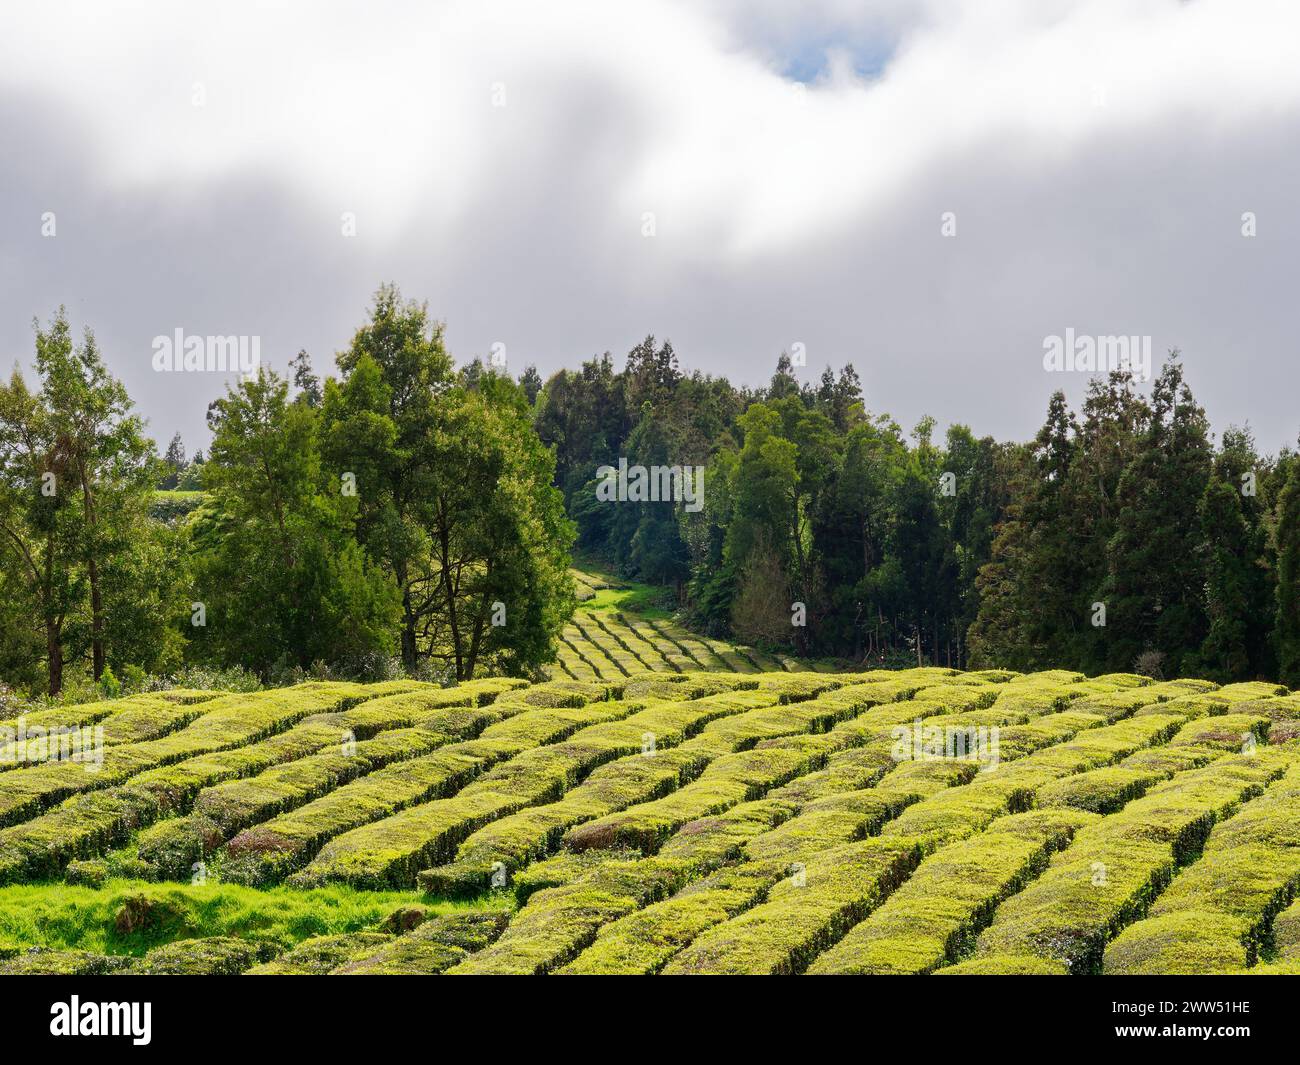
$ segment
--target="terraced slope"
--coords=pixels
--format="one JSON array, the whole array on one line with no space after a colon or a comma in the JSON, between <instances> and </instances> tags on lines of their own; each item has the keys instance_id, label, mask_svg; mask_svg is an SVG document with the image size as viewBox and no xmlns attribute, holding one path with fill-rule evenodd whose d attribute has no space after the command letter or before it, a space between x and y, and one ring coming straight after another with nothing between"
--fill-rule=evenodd
<instances>
[{"instance_id":1,"label":"terraced slope","mask_svg":"<svg viewBox=\"0 0 1300 1065\"><path fill-rule=\"evenodd\" d=\"M573 569L572 573L579 610L562 632L557 663L550 670L551 677L616 682L645 671L671 673L712 670L746 673L773 671L797 672L823 669L819 665L692 633L672 620L665 611L648 605L647 598L653 590L639 585L625 585L595 571Z\"/></svg>"},{"instance_id":2,"label":"terraced slope","mask_svg":"<svg viewBox=\"0 0 1300 1065\"><path fill-rule=\"evenodd\" d=\"M483 680L460 686L311 684L276 692L85 709L89 719L117 725L98 774L74 764L19 765L0 774L0 883L101 875L174 881L183 894L195 869L240 891L409 900L387 920L288 943L241 928L121 956L78 950L26 953L27 942L4 947L4 887L0 893L0 971L537 974L878 974L1296 972L1300 958L1300 697L1268 684L1154 683L1138 676L926 669L831 674L773 668L727 669L726 649L689 636L676 640L645 619L579 612L583 654L601 654L620 671L615 679Z\"/></svg>"}]
</instances>

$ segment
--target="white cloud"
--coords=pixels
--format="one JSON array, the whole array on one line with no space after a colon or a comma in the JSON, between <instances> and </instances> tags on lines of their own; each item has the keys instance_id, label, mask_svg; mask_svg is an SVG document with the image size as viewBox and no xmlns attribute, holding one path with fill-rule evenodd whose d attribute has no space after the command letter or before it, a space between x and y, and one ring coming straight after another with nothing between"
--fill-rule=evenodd
<instances>
[{"instance_id":1,"label":"white cloud","mask_svg":"<svg viewBox=\"0 0 1300 1065\"><path fill-rule=\"evenodd\" d=\"M560 173L566 160L546 151L548 133L580 96L609 95L634 153L622 162L604 210L631 219L654 209L666 225L699 235L688 253L751 254L778 250L834 229L860 212L883 211L908 183L954 153L1006 136L1040 158L1057 157L1117 132L1154 126L1178 113L1215 126L1300 105L1300 65L1294 61L1300 11L1294 4L1226 0L1050 3L981 0L968 4L911 5L928 13L878 80L861 80L844 70L800 93L757 53L734 49L735 19L662 2L537 4L223 4L198 14L186 5L66 4L56 19L43 4L8 12L0 44L0 78L11 88L58 99L92 134L87 161L110 184L164 189L251 172L274 178L330 211L364 204L367 222L395 240L416 216L450 222L483 205L494 174L539 157ZM491 86L504 83L508 107L492 108ZM824 28L842 17L834 7L817 20Z\"/></svg>"},{"instance_id":2,"label":"white cloud","mask_svg":"<svg viewBox=\"0 0 1300 1065\"><path fill-rule=\"evenodd\" d=\"M228 239L321 263L318 301L357 317L356 287L402 273L472 350L505 333L552 365L628 341L647 328L672 333L689 364L746 375L792 339L821 333L819 350L839 363L885 346L901 360L930 357L958 377L971 357L1015 367L1008 354L1043 335L1037 318L1102 316L1099 332L1148 332L1185 346L1225 340L1230 308L1212 320L1204 301L1180 320L1176 279L1187 269L1187 249L1161 234L1226 226L1242 210L1272 207L1264 232L1296 221L1288 200L1240 164L1242 152L1291 153L1300 105L1300 6L1278 0L896 0L882 4L636 2L265 4L27 5L0 13L0 97L60 148L100 215L154 201L168 208L168 235L207 202L221 202ZM341 211L356 211L363 250L335 262L302 235L333 249ZM1112 292L1098 266L1117 245L1144 263L1142 275ZM883 405L946 404L882 366ZM1033 378L1012 413L987 428L1019 431L1041 411L1044 382ZM238 292L229 264L219 256L191 280L217 291ZM800 90L781 70L829 48L811 84ZM932 244L944 209L961 215L958 248ZM57 288L22 290L42 313L67 296ZM152 335L154 323L118 321L119 333ZM656 213L656 241L638 235L644 211ZM857 73L866 54L889 59L865 76ZM1255 331L1270 338L1284 329L1280 315ZM507 107L492 107L494 84L504 84ZM1260 289L1254 273L1238 287Z\"/></svg>"}]
</instances>

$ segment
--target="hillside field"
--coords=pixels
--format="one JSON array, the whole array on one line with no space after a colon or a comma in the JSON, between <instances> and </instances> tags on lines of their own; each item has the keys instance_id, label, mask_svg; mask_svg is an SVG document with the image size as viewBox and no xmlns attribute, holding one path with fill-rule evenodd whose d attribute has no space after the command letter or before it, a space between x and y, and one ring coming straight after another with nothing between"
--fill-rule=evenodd
<instances>
[{"instance_id":1,"label":"hillside field","mask_svg":"<svg viewBox=\"0 0 1300 1065\"><path fill-rule=\"evenodd\" d=\"M25 725L103 727L102 765L3 762L0 781L0 970L8 972L491 973L1043 973L1297 972L1300 964L1300 747L1300 695L1263 683L1153 682L1141 676L923 669L836 674L784 669L628 619L624 629L580 610L565 675L537 684L495 677L458 685L314 683L248 694L177 691L41 711Z\"/></svg>"},{"instance_id":2,"label":"hillside field","mask_svg":"<svg viewBox=\"0 0 1300 1065\"><path fill-rule=\"evenodd\" d=\"M572 569L579 609L561 634L557 664L549 671L553 678L620 680L642 672L729 671L741 673L827 671L833 668L821 663L803 662L788 655L702 636L678 625L664 609L653 606L654 588L620 581L592 569Z\"/></svg>"}]
</instances>

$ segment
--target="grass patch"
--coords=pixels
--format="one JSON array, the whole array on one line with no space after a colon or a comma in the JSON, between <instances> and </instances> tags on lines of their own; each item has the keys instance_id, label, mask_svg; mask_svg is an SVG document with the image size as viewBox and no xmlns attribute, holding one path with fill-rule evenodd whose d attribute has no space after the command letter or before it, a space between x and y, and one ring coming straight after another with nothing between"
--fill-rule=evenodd
<instances>
[{"instance_id":1,"label":"grass patch","mask_svg":"<svg viewBox=\"0 0 1300 1065\"><path fill-rule=\"evenodd\" d=\"M279 887L263 890L222 883L195 885L163 884L111 879L101 889L57 883L24 884L0 888L0 946L23 949L32 947L137 956L166 943L200 937L231 936L288 948L310 937L370 931L398 907L421 904L437 915L484 908L485 902L452 902L410 892L361 892L339 884L305 891ZM500 908L499 898L491 905Z\"/></svg>"}]
</instances>

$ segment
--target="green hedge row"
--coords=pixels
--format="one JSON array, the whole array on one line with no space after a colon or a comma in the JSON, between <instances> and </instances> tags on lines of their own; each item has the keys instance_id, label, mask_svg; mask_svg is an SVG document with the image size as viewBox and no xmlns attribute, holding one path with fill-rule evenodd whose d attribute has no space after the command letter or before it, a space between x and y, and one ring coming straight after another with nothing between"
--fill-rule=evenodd
<instances>
[{"instance_id":1,"label":"green hedge row","mask_svg":"<svg viewBox=\"0 0 1300 1065\"><path fill-rule=\"evenodd\" d=\"M205 705L220 693L176 690L35 712L21 719L26 730L39 729L102 728L97 741L104 746L136 742L161 736L185 726L207 711ZM31 746L16 741L0 745L0 771L23 767ZM18 719L0 724L0 729L8 729L17 734Z\"/></svg>"},{"instance_id":2,"label":"green hedge row","mask_svg":"<svg viewBox=\"0 0 1300 1065\"><path fill-rule=\"evenodd\" d=\"M694 821L672 836L652 863L672 863L684 881L744 855L745 864L720 870L643 911L635 911L603 928L591 959L584 952L567 972L654 972L698 932L756 903L788 869L788 856L815 845L824 846L857 838L897 811L908 800L864 791L831 797L811 805L807 814L791 819L801 803L784 796L779 788L770 799L742 803L719 815Z\"/></svg>"},{"instance_id":3,"label":"green hedge row","mask_svg":"<svg viewBox=\"0 0 1300 1065\"><path fill-rule=\"evenodd\" d=\"M827 767L806 775L770 793L775 800L793 803L789 820L739 845L730 858L743 854L746 864L722 870L641 912L630 914L601 931L590 959L580 954L571 971L656 971L697 934L761 901L767 889L797 861L808 861L822 848L873 834L908 805L974 778L976 764L952 760L895 762L887 721L957 724L1014 722L1057 711L1069 702L1065 696L1001 702L1003 710L979 709L948 713L966 707L987 707L998 703L979 689L980 681L1003 682L1012 678L1003 673L973 681L964 697L927 687L919 700L879 707L837 729L853 729L859 737L872 737L866 747L835 753ZM697 833L683 829L660 852L666 858L692 854ZM713 822L696 822L688 828L706 826L705 839L717 833ZM750 804L741 804L725 816L741 815Z\"/></svg>"},{"instance_id":4,"label":"green hedge row","mask_svg":"<svg viewBox=\"0 0 1300 1065\"><path fill-rule=\"evenodd\" d=\"M598 768L584 782L553 803L530 807L491 823L469 836L457 851L454 863L420 873L419 882L425 890L442 895L474 894L489 887L496 862L510 873L557 848L564 831L575 825L661 796L699 775L712 758L707 753L672 749L710 723L720 718L775 704L778 697L774 692L745 691L709 697L693 702L668 705L626 719L618 725L628 733L618 741L639 748L646 732L653 737L654 749L649 757L639 749Z\"/></svg>"},{"instance_id":5,"label":"green hedge row","mask_svg":"<svg viewBox=\"0 0 1300 1065\"><path fill-rule=\"evenodd\" d=\"M695 824L691 833L681 833L660 853L663 860L689 861L693 866L707 868L734 857L743 858L740 864L728 865L684 887L670 897L601 927L593 944L560 972L566 973L645 974L658 972L680 951L708 929L734 917L765 900L773 885L797 868L793 860L863 837L903 807L909 798L864 790L820 800L804 808L802 812L757 835L742 830L755 824L750 803L735 808L722 818ZM770 821L767 807L756 823L766 828Z\"/></svg>"},{"instance_id":6,"label":"green hedge row","mask_svg":"<svg viewBox=\"0 0 1300 1065\"><path fill-rule=\"evenodd\" d=\"M332 975L432 975L441 973L495 941L505 928L508 918L507 911L484 910L445 914L434 917L409 932L376 949L347 960L331 970Z\"/></svg>"},{"instance_id":7,"label":"green hedge row","mask_svg":"<svg viewBox=\"0 0 1300 1065\"><path fill-rule=\"evenodd\" d=\"M673 673L678 672L655 648L635 631L608 614L587 613L583 618L592 628L604 634L607 640L611 641L641 664L643 669L659 673Z\"/></svg>"},{"instance_id":8,"label":"green hedge row","mask_svg":"<svg viewBox=\"0 0 1300 1065\"><path fill-rule=\"evenodd\" d=\"M335 935L310 937L271 961L246 969L243 975L325 975L346 964L369 956L393 941L392 934L376 932L354 932Z\"/></svg>"},{"instance_id":9,"label":"green hedge row","mask_svg":"<svg viewBox=\"0 0 1300 1065\"><path fill-rule=\"evenodd\" d=\"M740 803L760 797L769 790L824 764L826 759L839 745L839 739L825 735L809 735L767 740L754 749L717 757L699 778L663 798L580 825L566 833L563 844L570 849L603 849L627 846L648 854L657 850L670 835L689 822L723 812Z\"/></svg>"},{"instance_id":10,"label":"green hedge row","mask_svg":"<svg viewBox=\"0 0 1300 1065\"><path fill-rule=\"evenodd\" d=\"M1272 931L1273 937L1272 949L1278 960L1286 962L1300 962L1300 900L1292 903L1274 919Z\"/></svg>"},{"instance_id":11,"label":"green hedge row","mask_svg":"<svg viewBox=\"0 0 1300 1065\"><path fill-rule=\"evenodd\" d=\"M638 701L559 707L544 714L528 713L502 721L485 730L480 740L448 748L434 756L416 759L407 765L391 767L340 789L337 795L327 795L294 812L242 833L232 844L229 852L240 860L228 868L230 874L248 882L262 883L274 880L306 863L327 840L387 817L416 804L451 795L478 774L531 748L564 740L583 727L630 713L647 705L647 699L683 701L755 686L754 681L712 674L675 674L670 678L644 674L613 686L555 682L498 698L491 709L533 708L536 704L583 703L591 696L638 696Z\"/></svg>"},{"instance_id":12,"label":"green hedge row","mask_svg":"<svg viewBox=\"0 0 1300 1065\"><path fill-rule=\"evenodd\" d=\"M761 672L761 669L748 654L746 648L700 635L699 640L722 661L727 669L742 673Z\"/></svg>"},{"instance_id":13,"label":"green hedge row","mask_svg":"<svg viewBox=\"0 0 1300 1065\"><path fill-rule=\"evenodd\" d=\"M283 730L311 714L387 694L383 685L337 684L305 684L291 688L223 696L206 704L206 712L189 726L162 738L106 748L101 765L93 771L77 762L53 762L14 770L0 776L0 825L13 825L75 794L119 784L144 771L206 753L241 746Z\"/></svg>"},{"instance_id":14,"label":"green hedge row","mask_svg":"<svg viewBox=\"0 0 1300 1065\"><path fill-rule=\"evenodd\" d=\"M773 881L771 859L717 868L756 847L778 853L783 836L789 848L820 819L825 831L862 832L874 826L882 816L881 799L911 800L924 785L927 794L972 777L971 764L893 763L883 742L892 725L914 721L919 707L886 701L939 685L952 674L941 669L885 675L892 685L907 686L907 691L877 692L870 711L831 726L838 746L824 767L807 766L810 771L769 792L769 798L732 805L723 812L688 822L669 837L656 857L628 862L625 851L607 848L618 839L592 840L593 849L568 852L526 868L516 879L516 892L526 903L498 944L453 970L457 972L653 971L707 928L749 910ZM942 719L945 710L977 714L1001 703L1003 720L1021 721L1057 712L1076 698L1147 685L1145 678L1115 678L1083 687L1077 674L1064 673L1039 684L1005 674L973 679L974 684L1002 683L1004 691L958 698L953 691L936 690L930 715ZM1011 738L1011 758L1077 734L1084 727L1103 729L1106 715L1082 713ZM844 787L869 785L891 769L898 782L870 797L834 795ZM1167 736L1180 719L1135 728L1144 742L1153 732ZM853 689L819 695L817 712L832 698L861 699ZM669 803L701 785L720 759L699 780L651 807ZM794 970L818 947L792 950ZM609 941L584 954L603 924ZM1147 700L1137 698L1110 712L1120 717ZM799 810L807 805L808 828L796 827ZM1125 748L1110 746L1104 756L1113 761ZM826 806L811 803L819 793L828 795ZM804 786L816 777L826 792ZM1105 736L1073 761L1105 744ZM1085 816L1063 811L1050 816L1069 818ZM646 808L636 806L626 813L635 816Z\"/></svg>"},{"instance_id":15,"label":"green hedge row","mask_svg":"<svg viewBox=\"0 0 1300 1065\"><path fill-rule=\"evenodd\" d=\"M250 775L340 744L358 698L355 685L303 685L289 712L300 724L244 746L223 749L139 773L124 784L78 794L29 821L0 830L0 884L37 876L57 875L71 859L94 857L125 841L133 831L170 812L186 812L202 789L223 780ZM258 708L257 723L264 726L267 712L283 712L284 701L278 700ZM233 714L226 708L218 708L227 719L222 727L230 731ZM370 686L381 697L384 685ZM316 718L309 716L323 710L332 712Z\"/></svg>"},{"instance_id":16,"label":"green hedge row","mask_svg":"<svg viewBox=\"0 0 1300 1065\"><path fill-rule=\"evenodd\" d=\"M218 697L222 693L195 689L172 689L112 699L57 706L25 713L17 717L0 719L0 728L17 729L20 720L29 727L38 726L43 728L80 726L100 722L132 708L153 706L159 703L178 705L206 702Z\"/></svg>"},{"instance_id":17,"label":"green hedge row","mask_svg":"<svg viewBox=\"0 0 1300 1065\"><path fill-rule=\"evenodd\" d=\"M568 962L593 939L599 927L668 894L680 884L680 870L660 861L625 861L606 859L597 866L592 877L534 892L525 908L516 914L497 941L445 970L449 975L540 974L551 972Z\"/></svg>"},{"instance_id":18,"label":"green hedge row","mask_svg":"<svg viewBox=\"0 0 1300 1065\"><path fill-rule=\"evenodd\" d=\"M811 974L926 974L959 957L1002 900L1014 894L1043 870L1051 854L1066 845L1077 830L1097 817L1071 810L1042 810L999 818L981 835L942 848L925 859L914 874L889 900L810 966Z\"/></svg>"},{"instance_id":19,"label":"green hedge row","mask_svg":"<svg viewBox=\"0 0 1300 1065\"><path fill-rule=\"evenodd\" d=\"M479 738L456 743L410 760L390 765L350 782L302 806L240 833L226 847L227 862L223 875L250 884L265 884L279 879L308 862L327 841L360 830L418 804L453 795L481 773L532 748L566 739L587 725L603 721L640 705L601 701L584 707L539 708L507 718L487 728Z\"/></svg>"},{"instance_id":20,"label":"green hedge row","mask_svg":"<svg viewBox=\"0 0 1300 1065\"><path fill-rule=\"evenodd\" d=\"M595 615L580 612L574 615L571 625L582 637L596 648L622 671L629 675L646 671L651 668L622 642L597 623Z\"/></svg>"},{"instance_id":21,"label":"green hedge row","mask_svg":"<svg viewBox=\"0 0 1300 1065\"><path fill-rule=\"evenodd\" d=\"M697 752L688 746L669 765L655 771L654 760L634 755L603 767L557 804L522 811L473 834L461 847L455 865L421 874L420 884L431 891L454 893L469 886L484 887L493 862L500 861L512 870L554 848L566 828L642 802L648 802L697 775L715 757L710 753ZM827 717L819 712L809 717L810 703L796 704L801 713L790 713L790 707L781 708L787 727L804 728L849 711L849 706L867 707L871 702L849 699L853 687L832 694L844 708ZM770 738L772 722L765 714L738 714L734 721L759 728L755 734ZM728 731L736 748L750 746L750 734L743 727ZM759 698L772 699L772 693L754 693L752 705L757 706Z\"/></svg>"},{"instance_id":22,"label":"green hedge row","mask_svg":"<svg viewBox=\"0 0 1300 1065\"><path fill-rule=\"evenodd\" d=\"M656 859L646 859L648 869L658 870L666 861L686 885L679 893L642 911L632 909L625 917L606 926L609 942L600 946L595 961L579 955L572 971L641 971L655 971L698 932L761 901L769 887L787 872L793 859L820 848L862 837L922 795L970 779L976 769L972 764L925 762L898 764L890 756L888 743L870 748L841 750L831 756L832 761L853 758L853 766L816 769L770 792L770 798L740 803L720 814L689 821L667 840ZM863 789L892 769L897 775L914 778L896 790L861 790L808 800L822 791L804 783L820 778L841 788L850 782ZM881 708L875 697L864 699L851 686L820 697L876 713ZM545 877L551 862L526 872L520 882L532 888ZM707 873L736 858L745 858L745 864ZM594 932L584 919L576 924L583 935ZM552 918L565 924L563 914ZM688 883L704 874L702 882ZM841 744L843 735L831 737Z\"/></svg>"},{"instance_id":23,"label":"green hedge row","mask_svg":"<svg viewBox=\"0 0 1300 1065\"><path fill-rule=\"evenodd\" d=\"M1082 730L1066 743L1045 747L984 773L968 786L940 793L904 812L897 821L885 827L885 833L930 838L950 843L982 831L995 817L1029 808L1037 791L1055 780L1115 762L1139 749L1168 740L1182 723L1182 719L1172 715L1163 717L1153 716ZM1064 722L1075 714L1069 711L1042 719L1041 723ZM1002 757L1015 756L1016 749L1013 745Z\"/></svg>"},{"instance_id":24,"label":"green hedge row","mask_svg":"<svg viewBox=\"0 0 1300 1065\"><path fill-rule=\"evenodd\" d=\"M908 838L902 825L915 806L893 821L888 819L915 797L894 782L894 774L872 792L832 797L810 805L798 816L747 845L746 852L761 860L788 865L803 854L802 877L784 878L773 887L769 900L703 933L664 967L664 973L795 973L803 971L824 948L841 937L907 877L933 843L933 838ZM828 850L822 849L825 839L840 833L871 833L884 827L886 836ZM969 792L980 785L935 792L929 802ZM911 763L919 768L956 768L939 763ZM866 869L856 868L854 858L866 860ZM891 793L899 797L892 808L887 801Z\"/></svg>"},{"instance_id":25,"label":"green hedge row","mask_svg":"<svg viewBox=\"0 0 1300 1065\"><path fill-rule=\"evenodd\" d=\"M870 912L902 884L920 862L924 850L916 840L878 837L817 851L805 864L801 877L785 877L770 890L767 901L703 932L663 967L663 974L797 974L805 971L814 958Z\"/></svg>"},{"instance_id":26,"label":"green hedge row","mask_svg":"<svg viewBox=\"0 0 1300 1065\"><path fill-rule=\"evenodd\" d=\"M590 641L580 627L571 624L564 629L563 640L573 653L599 677L612 678L627 676L642 670L638 663L632 668L625 668Z\"/></svg>"},{"instance_id":27,"label":"green hedge row","mask_svg":"<svg viewBox=\"0 0 1300 1065\"><path fill-rule=\"evenodd\" d=\"M561 743L527 750L475 781L453 799L416 806L333 840L296 880L304 884L337 879L359 886L413 883L419 868L453 858L456 845L482 826L524 808L556 800L595 768L620 757L640 752L646 731L673 740L674 733L687 734L709 720L726 716L733 709L725 702L706 703L702 708L692 702L655 705L642 709L635 703L607 703L609 721L589 726Z\"/></svg>"},{"instance_id":28,"label":"green hedge row","mask_svg":"<svg viewBox=\"0 0 1300 1065\"><path fill-rule=\"evenodd\" d=\"M672 669L683 672L699 669L699 664L693 660L671 641L662 636L646 619L619 613L615 615L617 622L631 631L660 658L669 664Z\"/></svg>"},{"instance_id":29,"label":"green hedge row","mask_svg":"<svg viewBox=\"0 0 1300 1065\"><path fill-rule=\"evenodd\" d=\"M653 670L657 662L661 671L670 668L654 653L652 649L627 629L614 623L608 618L596 613L588 613L580 616L575 614L574 624L579 625L592 641L597 643L612 657L619 656L624 662L636 662L641 670Z\"/></svg>"},{"instance_id":30,"label":"green hedge row","mask_svg":"<svg viewBox=\"0 0 1300 1065\"><path fill-rule=\"evenodd\" d=\"M645 625L661 640L666 642L689 661L695 664L692 668L713 669L720 668L720 664L704 645L693 639L685 631L664 622L646 618Z\"/></svg>"},{"instance_id":31,"label":"green hedge row","mask_svg":"<svg viewBox=\"0 0 1300 1065\"><path fill-rule=\"evenodd\" d=\"M345 750L342 745L289 762L278 764L253 777L239 778L203 789L188 816L166 820L143 832L137 842L139 859L152 863L163 877L188 877L193 863L200 860L239 831L301 805L350 781L392 763L413 758L451 742L448 736L419 728L395 728Z\"/></svg>"},{"instance_id":32,"label":"green hedge row","mask_svg":"<svg viewBox=\"0 0 1300 1065\"><path fill-rule=\"evenodd\" d=\"M1272 949L1273 919L1290 903L1300 882L1300 766L1298 762L1260 797L1246 804L1238 813L1214 825L1199 859L1182 871L1151 908L1149 916L1124 930L1106 949L1103 965L1105 972L1121 974L1234 971L1256 963L1261 953Z\"/></svg>"},{"instance_id":33,"label":"green hedge row","mask_svg":"<svg viewBox=\"0 0 1300 1065\"><path fill-rule=\"evenodd\" d=\"M564 853L526 868L515 880L515 893L524 905L511 922L500 942L452 971L480 973L539 973L555 971L577 957L594 939L601 927L667 897L689 882L736 858L747 841L779 825L797 812L798 804L779 798L746 803L713 817L694 822L669 840L658 857L640 858L634 852L594 850Z\"/></svg>"},{"instance_id":34,"label":"green hedge row","mask_svg":"<svg viewBox=\"0 0 1300 1065\"><path fill-rule=\"evenodd\" d=\"M1062 962L1074 973L1100 973L1105 946L1123 927L1144 915L1154 899L1164 890L1177 868L1197 856L1213 825L1259 793L1286 770L1295 753L1265 746L1251 754L1225 756L1207 766L1182 773L1117 812L1078 832L1072 845L1057 857L1043 876L1004 904L978 941L977 955L1037 955Z\"/></svg>"},{"instance_id":35,"label":"green hedge row","mask_svg":"<svg viewBox=\"0 0 1300 1065\"><path fill-rule=\"evenodd\" d=\"M341 745L347 734L366 735L385 727L398 727L412 720L452 727L466 715L481 715L484 711L445 705L450 702L476 703L516 685L486 680L446 690L430 685L393 684L369 686L377 698L358 704L354 686L301 685L299 699L307 698L312 713L302 717L300 705L293 712L302 719L294 727L244 746L218 750L140 773L124 785L77 795L31 821L0 831L0 882L29 875L55 875L72 858L89 858L125 841L133 831L168 813L187 812L203 789L220 782L253 775ZM196 861L195 844L210 844L213 825L201 820L189 831L177 822L161 830L160 854L170 850ZM494 720L514 711L506 710L494 715ZM394 690L400 694L386 696L382 693Z\"/></svg>"},{"instance_id":36,"label":"green hedge row","mask_svg":"<svg viewBox=\"0 0 1300 1065\"><path fill-rule=\"evenodd\" d=\"M634 862L614 857L619 839L592 839L593 850L568 853L530 866L516 878L516 891L527 903L498 945L464 964L464 971L503 972L553 971L580 954L601 926L622 913L630 923L646 903L741 854L744 844L791 817L802 805L783 796L795 783L772 791L773 798L734 805L720 813L693 820L669 837L658 857ZM878 689L867 698L857 690L866 684L820 694L808 721L837 731L859 729L854 735L834 737L836 747L887 737L890 724L914 721L919 707L891 703L952 676L947 670L927 670L877 675ZM734 883L708 885L721 893L710 902L711 891L685 887L679 896L656 904L691 925L691 936L683 938L682 926L668 936L671 947L651 946L655 966L661 964L700 928L752 906L755 891L773 879L766 862L750 862L712 875L737 878ZM1002 697L1009 718L1019 720L1060 710L1075 693L1043 692L1040 685L1025 684L1023 693L934 691L928 714L988 707ZM835 769L804 765L813 772L795 778L801 782L825 773L827 782L868 784L895 765L880 746L832 752ZM881 793L868 799L863 795L856 810L835 811L835 803L808 811L810 818L820 818L827 829L860 832L881 817ZM930 779L938 789L971 777L974 767L915 762L896 769ZM836 699L850 708L848 723L835 723L825 704ZM1066 731L1072 734L1082 723L1101 724L1104 718L1081 714ZM974 680L974 685L1015 682L1006 674ZM882 709L901 714L859 730ZM702 785L714 766L702 778L666 799L667 803ZM1063 735L1059 728L1044 731L1037 740L1044 744ZM722 727L733 728L741 717L710 726L715 738ZM652 940L658 923L652 916L644 926ZM1077 681L1077 674L1051 678L1057 683ZM770 847L777 848L782 835L772 832ZM796 830L788 829L787 840L793 844Z\"/></svg>"},{"instance_id":37,"label":"green hedge row","mask_svg":"<svg viewBox=\"0 0 1300 1065\"><path fill-rule=\"evenodd\" d=\"M699 880L744 854L746 845L787 823L801 808L802 800L781 795L789 786L772 791L772 797L731 804L729 808L687 822L671 835L655 857L634 859L627 850L599 849L572 851L526 868L515 880L516 895L525 903L498 944L451 971L481 973L527 973L556 971L575 959L596 939L599 930L667 898L701 894L700 901L665 903L665 928L679 918L678 933L683 936L753 904L755 889L783 874L768 863L746 863L724 881ZM807 735L768 742L793 745L794 753L810 743L823 749L795 769L818 769L824 750L846 742L843 736ZM851 687L829 694L847 705L867 709L882 706L874 699L851 698ZM872 765L860 767L860 779L876 777L895 764L885 754ZM681 942L649 943L646 948L660 965L665 951L676 952ZM769 746L718 759L709 769L769 751ZM951 774L956 767L925 764L928 772L945 769ZM743 778L754 766L733 765ZM902 676L901 683L915 687L917 682ZM658 925L658 916L650 916L649 926Z\"/></svg>"},{"instance_id":38,"label":"green hedge row","mask_svg":"<svg viewBox=\"0 0 1300 1065\"><path fill-rule=\"evenodd\" d=\"M593 943L556 972L565 975L643 975L658 973L668 961L704 931L750 908L766 896L777 876L766 863L747 863L732 867L724 867L698 883L684 888L669 898L628 914L600 928Z\"/></svg>"}]
</instances>

